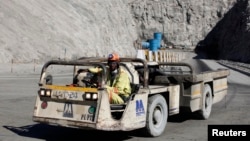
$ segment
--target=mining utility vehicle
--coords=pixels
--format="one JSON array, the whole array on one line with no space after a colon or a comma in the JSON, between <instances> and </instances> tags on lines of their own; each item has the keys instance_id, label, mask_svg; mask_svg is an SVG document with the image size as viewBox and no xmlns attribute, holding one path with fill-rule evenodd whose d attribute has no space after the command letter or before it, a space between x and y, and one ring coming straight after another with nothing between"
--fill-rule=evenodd
<instances>
[{"instance_id":1,"label":"mining utility vehicle","mask_svg":"<svg viewBox=\"0 0 250 141\"><path fill-rule=\"evenodd\" d=\"M84 57L74 60L51 60L45 63L42 69L38 86L37 96L34 108L33 121L58 126L80 128L84 130L92 129L108 131L129 131L139 129L144 130L145 136L149 136L153 137L160 136L164 131L167 126L169 116L180 114L181 108L187 109L191 112L198 115L202 119L208 119L211 113L213 104L221 101L227 93L228 85L227 77L230 71L226 69L220 69L211 71L203 72L199 74L194 73L192 66L190 64L178 62L176 63L152 62L137 58L121 58L120 66L126 70L130 78L132 90L130 97L124 104L110 104L106 88L107 72L107 58L89 57ZM97 67L102 69L101 73L94 74L88 71L89 68Z\"/></svg>"}]
</instances>

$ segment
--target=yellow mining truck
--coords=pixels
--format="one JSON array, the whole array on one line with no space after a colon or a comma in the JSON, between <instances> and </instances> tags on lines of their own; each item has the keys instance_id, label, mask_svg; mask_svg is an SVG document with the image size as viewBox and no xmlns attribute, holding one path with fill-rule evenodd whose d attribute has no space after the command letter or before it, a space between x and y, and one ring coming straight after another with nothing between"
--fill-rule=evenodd
<instances>
[{"instance_id":1,"label":"yellow mining truck","mask_svg":"<svg viewBox=\"0 0 250 141\"><path fill-rule=\"evenodd\" d=\"M137 129L145 130L145 136L149 136L153 137L160 136L164 131L167 125L168 117L180 113L180 108L184 107L197 114L203 119L209 118L213 104L222 100L227 93L227 77L229 74L229 70L221 69L215 71L205 72L198 74L194 74L192 66L185 63L165 63L149 62L145 60L137 58L121 58L120 66L124 68L130 76L132 91L131 95L125 104L110 104L106 88L107 70L106 58L100 58L86 57L71 61L55 60L48 61L42 68L39 84L39 88L34 108L33 121L53 125L59 126L80 128L85 130L92 129L110 131L129 131ZM95 75L86 70L91 67L98 67L102 69L102 73Z\"/></svg>"}]
</instances>

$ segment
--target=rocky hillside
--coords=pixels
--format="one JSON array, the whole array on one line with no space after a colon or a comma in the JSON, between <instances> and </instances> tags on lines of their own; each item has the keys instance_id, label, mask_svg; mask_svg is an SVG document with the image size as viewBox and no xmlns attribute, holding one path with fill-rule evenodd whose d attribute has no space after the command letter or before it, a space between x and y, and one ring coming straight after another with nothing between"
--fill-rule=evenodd
<instances>
[{"instance_id":1,"label":"rocky hillside","mask_svg":"<svg viewBox=\"0 0 250 141\"><path fill-rule=\"evenodd\" d=\"M207 35L204 39L200 41L197 45L196 51L200 53L200 51L205 52L209 58L211 58L229 60L246 63L250 63L250 39L249 41L250 35L250 5L249 7L250 1L248 0L238 0L233 6L220 20Z\"/></svg>"},{"instance_id":2,"label":"rocky hillside","mask_svg":"<svg viewBox=\"0 0 250 141\"><path fill-rule=\"evenodd\" d=\"M102 56L114 51L123 53L121 55L126 55L135 54L136 50L133 46L133 42L137 37L135 24L130 12L129 6L122 0L83 0L79 1L71 0L51 0L47 1L33 0L19 1L21 0L0 0L0 28L1 32L0 37L0 49L1 51L0 62L10 62L12 59L16 62L26 62L33 61L34 59L42 61L52 58L72 58L86 56Z\"/></svg>"},{"instance_id":3,"label":"rocky hillside","mask_svg":"<svg viewBox=\"0 0 250 141\"><path fill-rule=\"evenodd\" d=\"M192 0L188 1L180 0L93 0L83 0L79 1L69 0L57 0L49 1L29 0L25 1L15 0L0 0L0 54L0 63L19 62L30 62L35 60L41 62L53 58L74 58L84 56L104 56L113 51L118 52L123 56L136 56L136 50L140 45L142 41L152 38L154 32L163 32L162 48L167 48L171 47L176 48L185 48L194 50L198 52L203 52L203 56L217 58L246 62L250 62L250 57L248 36L249 26L249 0Z\"/></svg>"}]
</instances>

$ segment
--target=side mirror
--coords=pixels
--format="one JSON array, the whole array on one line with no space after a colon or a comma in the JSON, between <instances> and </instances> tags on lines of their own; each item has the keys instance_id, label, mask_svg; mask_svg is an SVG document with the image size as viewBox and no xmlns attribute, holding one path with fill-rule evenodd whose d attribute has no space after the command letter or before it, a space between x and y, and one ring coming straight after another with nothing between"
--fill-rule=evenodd
<instances>
[{"instance_id":1,"label":"side mirror","mask_svg":"<svg viewBox=\"0 0 250 141\"><path fill-rule=\"evenodd\" d=\"M47 86L48 85L52 85L53 81L53 79L52 75L47 75L45 79L46 81Z\"/></svg>"}]
</instances>

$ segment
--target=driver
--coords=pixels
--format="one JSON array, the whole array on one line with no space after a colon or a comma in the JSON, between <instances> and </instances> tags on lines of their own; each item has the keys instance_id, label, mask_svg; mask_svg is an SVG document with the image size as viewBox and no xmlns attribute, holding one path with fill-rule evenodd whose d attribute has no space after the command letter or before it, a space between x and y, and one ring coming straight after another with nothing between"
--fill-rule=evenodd
<instances>
[{"instance_id":1,"label":"driver","mask_svg":"<svg viewBox=\"0 0 250 141\"><path fill-rule=\"evenodd\" d=\"M122 69L119 65L120 59L118 54L114 53L108 55L108 70L107 68L108 73L106 86L108 94L109 94L109 100L111 104L122 104L126 102L128 98L131 93L130 80L128 75L126 71ZM88 70L91 72L95 72L95 70L93 69Z\"/></svg>"}]
</instances>

